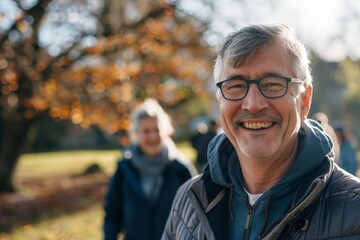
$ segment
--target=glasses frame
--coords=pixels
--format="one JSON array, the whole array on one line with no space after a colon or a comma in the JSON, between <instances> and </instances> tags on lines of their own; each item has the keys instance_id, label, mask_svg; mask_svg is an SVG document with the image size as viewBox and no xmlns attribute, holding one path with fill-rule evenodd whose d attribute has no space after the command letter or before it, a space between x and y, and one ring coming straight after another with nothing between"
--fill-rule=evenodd
<instances>
[{"instance_id":1,"label":"glasses frame","mask_svg":"<svg viewBox=\"0 0 360 240\"><path fill-rule=\"evenodd\" d=\"M216 85L219 88L224 99L231 101L235 101L244 99L247 95L250 87L250 84L256 84L260 93L266 98L272 99L277 98L283 97L287 93L289 84L292 83L296 83L303 84L304 82L303 80L296 78L287 77L275 75L270 75L272 76L266 76L261 78L255 79L245 79L241 77L237 76L218 82ZM271 77L276 77L284 79L286 83L286 88L284 92L284 94L280 95L281 96L271 97L265 96L260 87L260 82L264 79L268 78ZM240 80L245 81L247 85L247 89L245 94L243 97L234 99L235 98L228 98L224 95L222 87L223 84L229 81L233 81L234 80Z\"/></svg>"}]
</instances>

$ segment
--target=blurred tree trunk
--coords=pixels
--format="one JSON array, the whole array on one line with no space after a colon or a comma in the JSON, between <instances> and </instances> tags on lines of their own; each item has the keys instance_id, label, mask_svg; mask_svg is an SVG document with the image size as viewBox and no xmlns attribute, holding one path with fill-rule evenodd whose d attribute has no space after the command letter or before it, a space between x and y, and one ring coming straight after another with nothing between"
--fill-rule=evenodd
<instances>
[{"instance_id":1,"label":"blurred tree trunk","mask_svg":"<svg viewBox=\"0 0 360 240\"><path fill-rule=\"evenodd\" d=\"M15 167L17 163L20 156L33 140L36 132L37 126L37 117L32 119L23 119L17 122L9 121L2 119L1 120L1 133L0 160L0 192L12 192L16 190L13 181L15 171Z\"/></svg>"},{"instance_id":2,"label":"blurred tree trunk","mask_svg":"<svg viewBox=\"0 0 360 240\"><path fill-rule=\"evenodd\" d=\"M38 120L41 113L27 103L34 95L34 89L40 84L39 72L36 71L38 60L41 59L41 52L38 43L38 38L39 31L46 8L49 3L49 0L40 0L30 8L26 9L22 8L19 1L15 1L15 5L22 9L23 11L19 18L13 22L12 26L0 35L0 45L1 59L7 63L7 67L2 69L0 73L2 90L0 96L2 101L0 107L0 192L11 192L15 191L13 180L16 165L20 156L34 139L36 133ZM18 41L10 41L9 37L11 32L21 32L20 24L27 16L31 16L33 25L32 28L33 34L23 38ZM3 91L3 89L9 89L9 86L15 83L16 87L11 91Z\"/></svg>"}]
</instances>

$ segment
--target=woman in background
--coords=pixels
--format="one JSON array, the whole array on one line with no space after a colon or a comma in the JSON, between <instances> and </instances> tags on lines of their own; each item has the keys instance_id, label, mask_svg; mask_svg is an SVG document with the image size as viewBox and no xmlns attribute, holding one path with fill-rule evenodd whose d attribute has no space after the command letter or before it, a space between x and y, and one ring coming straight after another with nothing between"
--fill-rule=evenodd
<instances>
[{"instance_id":1,"label":"woman in background","mask_svg":"<svg viewBox=\"0 0 360 240\"><path fill-rule=\"evenodd\" d=\"M122 160L118 162L118 167L110 183L105 202L104 236L106 240L115 240L121 231L124 235L124 239L147 240L160 240L170 210L173 199L178 188L186 181L196 174L196 170L193 164L179 153L174 143L170 137L174 131L169 117L160 106L156 100L148 99L132 113L132 132L133 145L128 149L124 150Z\"/></svg>"}]
</instances>

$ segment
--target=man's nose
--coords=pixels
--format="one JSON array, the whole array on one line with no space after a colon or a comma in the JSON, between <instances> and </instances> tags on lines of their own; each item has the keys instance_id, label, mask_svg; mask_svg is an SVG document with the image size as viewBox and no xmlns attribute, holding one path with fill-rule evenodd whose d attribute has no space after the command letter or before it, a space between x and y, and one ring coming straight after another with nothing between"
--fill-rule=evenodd
<instances>
[{"instance_id":1,"label":"man's nose","mask_svg":"<svg viewBox=\"0 0 360 240\"><path fill-rule=\"evenodd\" d=\"M263 96L258 87L256 84L249 84L249 87L248 92L246 96L242 101L243 101L242 105L242 109L246 110L250 112L255 113L260 111L268 107L268 103L267 99Z\"/></svg>"}]
</instances>

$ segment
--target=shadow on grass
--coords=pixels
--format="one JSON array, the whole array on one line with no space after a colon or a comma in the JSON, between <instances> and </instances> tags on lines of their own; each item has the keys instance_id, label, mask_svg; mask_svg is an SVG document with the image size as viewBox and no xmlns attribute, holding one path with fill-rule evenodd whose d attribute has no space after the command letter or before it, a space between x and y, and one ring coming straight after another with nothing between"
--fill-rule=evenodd
<instances>
[{"instance_id":1,"label":"shadow on grass","mask_svg":"<svg viewBox=\"0 0 360 240\"><path fill-rule=\"evenodd\" d=\"M106 190L109 179L105 174L99 173L95 174L89 174L78 176L60 176L43 179L33 179L25 181L21 183L21 191L17 193L5 194L0 194L0 232L5 232L10 233L12 230L25 225L37 223L57 216L71 214L77 211L85 209L92 205L103 201L104 194Z\"/></svg>"}]
</instances>

